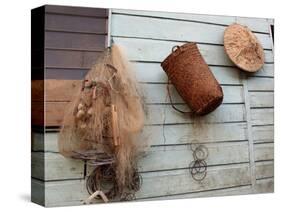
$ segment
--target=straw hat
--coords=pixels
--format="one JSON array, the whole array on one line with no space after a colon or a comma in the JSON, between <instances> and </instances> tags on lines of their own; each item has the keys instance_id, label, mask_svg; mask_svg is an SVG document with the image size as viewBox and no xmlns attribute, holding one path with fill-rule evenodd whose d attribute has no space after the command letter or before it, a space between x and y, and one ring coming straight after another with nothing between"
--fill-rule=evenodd
<instances>
[{"instance_id":1,"label":"straw hat","mask_svg":"<svg viewBox=\"0 0 281 212\"><path fill-rule=\"evenodd\" d=\"M231 61L240 68L248 72L255 72L259 70L263 66L264 62L264 54L263 49L260 43L255 35L250 31L248 27L240 25L235 23L227 27L224 33L224 44L225 50Z\"/></svg>"}]
</instances>

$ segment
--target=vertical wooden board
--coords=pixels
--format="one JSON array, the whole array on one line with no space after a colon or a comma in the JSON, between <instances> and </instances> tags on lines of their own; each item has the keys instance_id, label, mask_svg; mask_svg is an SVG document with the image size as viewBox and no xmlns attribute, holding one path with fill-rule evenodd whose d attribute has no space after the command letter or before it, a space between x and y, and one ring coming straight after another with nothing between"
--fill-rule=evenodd
<instances>
[{"instance_id":1,"label":"vertical wooden board","mask_svg":"<svg viewBox=\"0 0 281 212\"><path fill-rule=\"evenodd\" d=\"M274 92L249 92L250 98L250 106L253 107L273 107L274 105Z\"/></svg>"},{"instance_id":2,"label":"vertical wooden board","mask_svg":"<svg viewBox=\"0 0 281 212\"><path fill-rule=\"evenodd\" d=\"M195 124L195 126L189 124L185 125L174 125L168 126L170 125L158 126L145 126L143 133L144 135L144 139L147 143L147 145L164 145L187 144L199 142L206 143L228 141L242 141L247 139L246 130L246 123L223 123L221 124L202 124L198 130Z\"/></svg>"},{"instance_id":3,"label":"vertical wooden board","mask_svg":"<svg viewBox=\"0 0 281 212\"><path fill-rule=\"evenodd\" d=\"M169 105L148 105L148 116L145 124L163 124L184 123L194 123L194 119L191 114L184 115L176 111ZM232 122L245 121L245 110L244 105L222 105L211 113L205 116L197 117L196 120L202 123L211 123ZM187 111L189 110L185 107L181 107L182 110Z\"/></svg>"},{"instance_id":4,"label":"vertical wooden board","mask_svg":"<svg viewBox=\"0 0 281 212\"><path fill-rule=\"evenodd\" d=\"M266 109L251 109L251 121L252 125L269 125L274 124L274 109L268 108Z\"/></svg>"},{"instance_id":5,"label":"vertical wooden board","mask_svg":"<svg viewBox=\"0 0 281 212\"><path fill-rule=\"evenodd\" d=\"M274 142L274 126L254 126L253 128L252 126L253 132L253 138L255 143L272 142Z\"/></svg>"},{"instance_id":6,"label":"vertical wooden board","mask_svg":"<svg viewBox=\"0 0 281 212\"><path fill-rule=\"evenodd\" d=\"M75 179L79 179L83 178L84 170L84 162L80 160L76 160L68 158L65 158L61 155L57 153L53 153L47 152L49 153L37 152L32 152L32 177L45 181L52 180Z\"/></svg>"},{"instance_id":7,"label":"vertical wooden board","mask_svg":"<svg viewBox=\"0 0 281 212\"><path fill-rule=\"evenodd\" d=\"M272 143L263 143L259 144L255 144L254 147L255 157L255 161L256 161L273 160L274 158L274 144Z\"/></svg>"},{"instance_id":8,"label":"vertical wooden board","mask_svg":"<svg viewBox=\"0 0 281 212\"><path fill-rule=\"evenodd\" d=\"M274 165L273 161L267 161L265 162L257 162L256 165L256 179L259 179L270 178L274 176Z\"/></svg>"},{"instance_id":9,"label":"vertical wooden board","mask_svg":"<svg viewBox=\"0 0 281 212\"><path fill-rule=\"evenodd\" d=\"M184 146L180 145L180 146L154 147L146 152L144 157L139 161L139 172L145 172L163 170L180 169L185 168L189 168L189 165L194 159L192 155L193 153L191 149L190 145ZM236 163L249 163L248 146L248 142L241 142L237 143L225 142L227 143L211 144L204 144L208 149L208 157L206 160L208 166Z\"/></svg>"}]
</instances>

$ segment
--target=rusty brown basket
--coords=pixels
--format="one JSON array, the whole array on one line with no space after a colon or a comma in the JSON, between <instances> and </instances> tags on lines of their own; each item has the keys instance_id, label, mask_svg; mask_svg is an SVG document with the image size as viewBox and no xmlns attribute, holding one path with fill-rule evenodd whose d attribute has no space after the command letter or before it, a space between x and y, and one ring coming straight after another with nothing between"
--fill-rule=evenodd
<instances>
[{"instance_id":1,"label":"rusty brown basket","mask_svg":"<svg viewBox=\"0 0 281 212\"><path fill-rule=\"evenodd\" d=\"M161 63L162 68L163 68L168 76L169 81L173 84L180 95L194 113L198 115L203 115L211 112L217 108L222 102L223 98L223 92L221 87L210 70L208 66L200 53L196 43L188 43L181 46L177 46L172 49L172 53Z\"/></svg>"}]
</instances>

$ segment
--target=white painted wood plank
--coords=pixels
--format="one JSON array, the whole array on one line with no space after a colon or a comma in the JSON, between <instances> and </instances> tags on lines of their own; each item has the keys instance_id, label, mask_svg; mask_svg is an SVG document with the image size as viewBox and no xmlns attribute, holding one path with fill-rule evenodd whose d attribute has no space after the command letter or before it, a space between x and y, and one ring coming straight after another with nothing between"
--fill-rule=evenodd
<instances>
[{"instance_id":1,"label":"white painted wood plank","mask_svg":"<svg viewBox=\"0 0 281 212\"><path fill-rule=\"evenodd\" d=\"M145 100L145 102L150 104L159 103L170 103L169 96L168 98L167 84L142 84L143 91ZM223 92L224 94L223 103L242 103L244 102L243 93L243 87L241 86L222 86ZM175 88L171 84L170 88L172 101L175 103L184 103L183 99L181 98Z\"/></svg>"},{"instance_id":2,"label":"white painted wood plank","mask_svg":"<svg viewBox=\"0 0 281 212\"><path fill-rule=\"evenodd\" d=\"M256 193L270 193L274 192L274 178L268 178L270 179L265 179L257 180L256 191Z\"/></svg>"},{"instance_id":3,"label":"white painted wood plank","mask_svg":"<svg viewBox=\"0 0 281 212\"><path fill-rule=\"evenodd\" d=\"M31 201L35 203L40 205L45 206L45 188L44 184L40 181L39 180L31 179Z\"/></svg>"},{"instance_id":4,"label":"white painted wood plank","mask_svg":"<svg viewBox=\"0 0 281 212\"><path fill-rule=\"evenodd\" d=\"M154 18L149 17L133 16L122 15L116 14L112 14L112 36L130 37L141 38L153 39L170 40L186 42L192 42L212 44L218 44L223 45L223 40L224 30L227 28L224 26L191 22L174 20ZM271 39L269 34L256 34L260 42L264 49L272 49Z\"/></svg>"},{"instance_id":5,"label":"white painted wood plank","mask_svg":"<svg viewBox=\"0 0 281 212\"><path fill-rule=\"evenodd\" d=\"M268 108L270 109L265 108L267 109L251 109L251 121L252 125L269 125L274 124L274 109Z\"/></svg>"},{"instance_id":6,"label":"white painted wood plank","mask_svg":"<svg viewBox=\"0 0 281 212\"><path fill-rule=\"evenodd\" d=\"M244 166L231 165L233 166L222 166L209 168L207 176L201 183L194 181L187 170L177 170L158 172L144 173L142 174L143 184L140 191L136 194L137 198L148 198L166 195L169 195L181 193L196 192L213 189L232 187L242 185L249 184L250 180L249 173L249 168L247 164L242 165ZM85 199L88 195L86 192L84 180L70 180L66 181L60 181L46 182L46 206L57 206L77 204L81 204L81 201Z\"/></svg>"},{"instance_id":7,"label":"white painted wood plank","mask_svg":"<svg viewBox=\"0 0 281 212\"><path fill-rule=\"evenodd\" d=\"M34 142L32 146L32 151L39 151L58 152L57 138L58 134L57 132L46 132L45 134L37 132L33 134L35 135L33 136L40 137L45 137L45 141L44 143L44 139L39 139Z\"/></svg>"},{"instance_id":8,"label":"white painted wood plank","mask_svg":"<svg viewBox=\"0 0 281 212\"><path fill-rule=\"evenodd\" d=\"M88 197L84 187L86 183L82 180L72 180L68 181L47 182L46 185L46 206L49 207L59 206L76 205L81 205L83 200ZM146 199L157 200L163 200L185 198L208 197L218 196L235 195L251 194L251 187L247 185L250 182L246 182L245 185L240 184L240 186L225 187L220 189L215 189L205 190L200 192L194 191L196 192L186 192L186 194L177 194L154 197L143 198L139 197L140 198L136 201L140 200L142 201ZM274 178L270 178L266 179L257 180L257 184L255 193L266 193L274 191ZM42 187L44 186L42 182L34 182L37 180L32 179L32 184L38 183L37 184ZM98 201L94 203L95 205Z\"/></svg>"},{"instance_id":9,"label":"white painted wood plank","mask_svg":"<svg viewBox=\"0 0 281 212\"><path fill-rule=\"evenodd\" d=\"M36 152L32 152L31 161L32 159L32 177L43 180L49 180L72 179L79 179L83 177L84 171L84 162L80 160L76 160L68 158L66 158L61 155L57 153L48 153ZM43 167L42 166L44 165L45 172L42 172Z\"/></svg>"},{"instance_id":10,"label":"white painted wood plank","mask_svg":"<svg viewBox=\"0 0 281 212\"><path fill-rule=\"evenodd\" d=\"M159 63L149 63L135 62L134 65L136 72L136 76L139 82L166 83L167 81L167 76L166 74ZM240 69L229 67L221 67L211 66L208 68L210 68L215 77L221 85L222 84L231 84L229 85L237 84L241 84L241 80L239 75L241 71Z\"/></svg>"},{"instance_id":11,"label":"white painted wood plank","mask_svg":"<svg viewBox=\"0 0 281 212\"><path fill-rule=\"evenodd\" d=\"M256 144L254 145L255 155L255 161L272 160L274 159L274 144L272 143L265 143L263 144Z\"/></svg>"},{"instance_id":12,"label":"white painted wood plank","mask_svg":"<svg viewBox=\"0 0 281 212\"><path fill-rule=\"evenodd\" d=\"M182 13L170 12L148 11L134 10L116 9L113 9L113 13L125 14L143 16L153 17L166 18L181 20L191 21L202 22L217 24L224 25L229 25L235 22L237 22L241 24L246 24L251 30L259 32L269 33L268 24L267 19L263 18L238 17L230 16L213 15L199 14Z\"/></svg>"},{"instance_id":13,"label":"white painted wood plank","mask_svg":"<svg viewBox=\"0 0 281 212\"><path fill-rule=\"evenodd\" d=\"M250 194L252 193L252 189L251 186L247 185L243 185L239 186L230 188L218 189L211 190L207 190L200 192L191 193L181 194L177 194L164 196L158 197L152 197L148 199L150 200L164 200L183 199L191 198L208 197L228 196L237 195L243 195ZM140 199L142 201L147 199Z\"/></svg>"},{"instance_id":14,"label":"white painted wood plank","mask_svg":"<svg viewBox=\"0 0 281 212\"><path fill-rule=\"evenodd\" d=\"M252 30L255 31L269 33L269 24L267 19L265 18L257 18L241 17L237 17L236 20L237 23L247 26Z\"/></svg>"},{"instance_id":15,"label":"white painted wood plank","mask_svg":"<svg viewBox=\"0 0 281 212\"><path fill-rule=\"evenodd\" d=\"M44 148L44 134L42 133L32 132L31 139L31 146L32 150L37 150L34 148L37 148L41 150L45 149Z\"/></svg>"},{"instance_id":16,"label":"white painted wood plank","mask_svg":"<svg viewBox=\"0 0 281 212\"><path fill-rule=\"evenodd\" d=\"M274 92L251 92L249 93L250 97L250 106L253 107L274 107Z\"/></svg>"},{"instance_id":17,"label":"white painted wood plank","mask_svg":"<svg viewBox=\"0 0 281 212\"><path fill-rule=\"evenodd\" d=\"M89 195L86 189L84 180L70 180L68 181L62 181L46 182L46 198L45 196L46 205L50 207L53 206L75 205L81 205L84 199L85 200Z\"/></svg>"},{"instance_id":18,"label":"white painted wood plank","mask_svg":"<svg viewBox=\"0 0 281 212\"><path fill-rule=\"evenodd\" d=\"M146 198L156 196L170 195L180 193L185 193L190 192L201 191L209 189L216 189L224 187L228 187L247 184L250 182L250 178L249 165L247 164L242 165L225 167L223 168L211 167L208 169L208 173L205 179L201 182L195 182L192 178L188 170L169 171L165 172L149 173L142 174L143 184L140 191L136 193L136 198Z\"/></svg>"},{"instance_id":19,"label":"white painted wood plank","mask_svg":"<svg viewBox=\"0 0 281 212\"><path fill-rule=\"evenodd\" d=\"M148 105L148 116L146 122L147 125L154 124L164 124L165 120L165 124L184 123L194 123L195 119L203 123L211 123L230 122L245 121L245 110L244 105L222 105L215 110L211 113L204 116L194 118L191 114L183 114L176 111L169 105ZM188 111L188 108L185 106L180 107L180 105L176 105L184 111Z\"/></svg>"},{"instance_id":20,"label":"white painted wood plank","mask_svg":"<svg viewBox=\"0 0 281 212\"><path fill-rule=\"evenodd\" d=\"M274 176L274 165L273 161L267 161L265 162L256 162L256 179L269 178Z\"/></svg>"},{"instance_id":21,"label":"white painted wood plank","mask_svg":"<svg viewBox=\"0 0 281 212\"><path fill-rule=\"evenodd\" d=\"M253 138L255 143L273 142L274 142L274 126L255 126L251 129L253 129Z\"/></svg>"},{"instance_id":22,"label":"white painted wood plank","mask_svg":"<svg viewBox=\"0 0 281 212\"><path fill-rule=\"evenodd\" d=\"M249 78L251 76L258 76L273 77L274 75L274 64L264 64L264 65L259 71L252 73L248 73Z\"/></svg>"},{"instance_id":23,"label":"white painted wood plank","mask_svg":"<svg viewBox=\"0 0 281 212\"><path fill-rule=\"evenodd\" d=\"M161 170L177 169L188 168L190 163L194 160L192 154L189 144L188 146L180 146L158 147L152 147L145 155L139 162L139 171L142 172ZM249 162L248 147L248 142L244 142L234 143L226 142L228 143L204 144L208 149L209 155L206 161L208 165L217 165L235 163L242 163Z\"/></svg>"},{"instance_id":24,"label":"white painted wood plank","mask_svg":"<svg viewBox=\"0 0 281 212\"><path fill-rule=\"evenodd\" d=\"M185 43L181 42L167 41L152 40L148 39L130 38L113 37L113 41L117 44L119 44L124 47L125 51L128 56L130 60L135 61L159 62L162 62L171 52L172 47L176 45L181 45ZM226 54L223 46L210 45L204 44L198 44L198 47L207 64L212 65L216 65L235 66L230 60ZM272 51L265 50L265 62L273 62L273 55Z\"/></svg>"},{"instance_id":25,"label":"white painted wood plank","mask_svg":"<svg viewBox=\"0 0 281 212\"><path fill-rule=\"evenodd\" d=\"M193 126L192 124L174 125L170 126L168 125L163 128L163 126L145 126L143 131L143 135L144 139L148 146L153 145L163 145L188 144L197 140L197 141L205 143L217 142L230 141L242 141L247 139L246 128L246 123L222 123L220 124L205 124L201 125L200 129L200 133L193 128L197 126ZM57 144L58 134L57 132L50 132L45 135L46 138L45 143L45 151L58 152L58 148ZM41 144L38 141L33 147L32 151L44 151ZM163 129L166 139L164 142L163 134ZM268 132L264 132L265 135L261 138L265 138ZM201 132L203 128L204 133Z\"/></svg>"},{"instance_id":26,"label":"white painted wood plank","mask_svg":"<svg viewBox=\"0 0 281 212\"><path fill-rule=\"evenodd\" d=\"M272 78L267 78L253 77L249 77L248 80L248 87L249 91L253 90L254 92L255 90L262 91L273 91L274 89L274 79Z\"/></svg>"},{"instance_id":27,"label":"white painted wood plank","mask_svg":"<svg viewBox=\"0 0 281 212\"><path fill-rule=\"evenodd\" d=\"M213 142L232 141L242 141L247 139L246 128L246 123L224 123L222 124L203 124L199 127L196 125L179 125L163 126L148 126L144 128L144 137L147 138L147 145L163 145L188 144L196 142L209 143ZM163 135L165 135L165 140Z\"/></svg>"},{"instance_id":28,"label":"white painted wood plank","mask_svg":"<svg viewBox=\"0 0 281 212\"><path fill-rule=\"evenodd\" d=\"M113 9L113 13L124 14L134 15L145 16L158 17L174 19L178 20L195 21L210 23L226 25L230 24L234 22L235 22L235 17L231 16L208 15L204 14L181 13L175 12L171 12L151 11L135 10L117 9Z\"/></svg>"}]
</instances>

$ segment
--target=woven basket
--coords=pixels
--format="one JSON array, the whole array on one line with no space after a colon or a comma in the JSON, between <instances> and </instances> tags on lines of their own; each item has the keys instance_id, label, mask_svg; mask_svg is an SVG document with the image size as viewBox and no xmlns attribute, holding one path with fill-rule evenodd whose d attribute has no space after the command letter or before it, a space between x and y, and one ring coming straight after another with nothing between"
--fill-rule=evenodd
<instances>
[{"instance_id":1,"label":"woven basket","mask_svg":"<svg viewBox=\"0 0 281 212\"><path fill-rule=\"evenodd\" d=\"M164 69L169 79L175 87L178 92L183 99L188 105L193 112L198 115L203 115L211 112L217 108L222 102L223 98L223 94L222 89L210 70L208 66L201 55L197 46L195 43L188 43L181 46L177 46L172 49L172 53L161 63L162 68Z\"/></svg>"}]
</instances>

